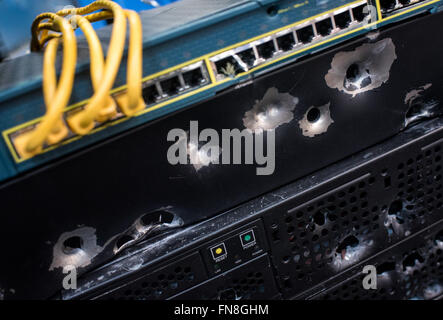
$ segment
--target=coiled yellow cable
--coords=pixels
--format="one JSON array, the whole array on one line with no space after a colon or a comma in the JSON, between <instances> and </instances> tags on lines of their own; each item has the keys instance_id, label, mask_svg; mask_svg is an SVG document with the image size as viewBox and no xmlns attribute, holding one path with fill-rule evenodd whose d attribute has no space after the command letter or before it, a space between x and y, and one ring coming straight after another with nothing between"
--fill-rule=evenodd
<instances>
[{"instance_id":1,"label":"coiled yellow cable","mask_svg":"<svg viewBox=\"0 0 443 320\"><path fill-rule=\"evenodd\" d=\"M46 113L39 125L33 131L22 134L16 140L16 145L21 156L27 158L40 152L45 141L51 144L57 143L69 133L62 119L62 113L69 100L72 90L76 59L76 45L72 27L68 28L69 24L79 26L85 35L90 49L91 69L91 78L94 90L94 94L84 109L68 117L67 121L72 131L81 135L86 134L95 127L94 121L102 122L111 119L116 113L116 103L109 95L117 74L123 54L126 35L126 19L128 19L130 30L127 72L127 91L116 97L119 107L126 116L131 116L145 107L142 95L142 28L139 16L134 11L124 10L114 2L106 0L99 0L83 8L64 9L56 13L45 13L38 16L32 26L32 33L31 50L35 51L40 50L46 45L44 59L43 82L44 99L47 107ZM114 18L114 23L106 61L104 59L100 42L91 25L92 22ZM64 47L62 72L58 87L56 78L55 61L59 38L62 38Z\"/></svg>"},{"instance_id":2,"label":"coiled yellow cable","mask_svg":"<svg viewBox=\"0 0 443 320\"><path fill-rule=\"evenodd\" d=\"M129 10L124 10L129 22L130 33L128 59L127 66L127 93L120 95L116 97L118 103L123 113L127 116L132 116L145 107L145 103L142 97L142 87L141 83L142 75L142 25L139 17L136 12Z\"/></svg>"},{"instance_id":3,"label":"coiled yellow cable","mask_svg":"<svg viewBox=\"0 0 443 320\"><path fill-rule=\"evenodd\" d=\"M86 7L75 10L77 14L90 13L90 10L99 9L109 9L113 11L114 24L109 47L101 84L97 89L83 111L77 113L67 118L68 124L75 133L82 135L89 133L94 127L94 120L99 120L102 102L108 94L114 83L121 61L123 53L126 34L126 22L125 15L122 8L116 4L108 1L100 0Z\"/></svg>"},{"instance_id":4,"label":"coiled yellow cable","mask_svg":"<svg viewBox=\"0 0 443 320\"><path fill-rule=\"evenodd\" d=\"M62 135L68 131L63 130L62 115L64 109L69 101L73 85L77 55L77 49L75 36L72 28L69 22L65 19L54 14L49 13L38 16L35 23L36 27L40 21L46 19L52 19L54 26L63 34L63 58L62 69L58 87L55 86L55 71L53 61L55 58L59 40L55 38L50 40L44 58L43 84L44 98L47 105L47 110L46 114L35 130L21 135L16 139L16 146L20 154L24 157L30 157L40 152L43 144L50 134ZM37 45L33 41L32 46ZM56 132L61 129L64 132Z\"/></svg>"},{"instance_id":5,"label":"coiled yellow cable","mask_svg":"<svg viewBox=\"0 0 443 320\"><path fill-rule=\"evenodd\" d=\"M71 23L76 23L84 33L89 45L91 65L90 70L94 92L98 91L103 82L104 68L104 60L103 53L100 41L95 32L90 22L84 16L75 15L70 19ZM97 103L100 110L96 117L98 121L105 121L113 117L117 113L116 102L109 96L109 89L101 100Z\"/></svg>"}]
</instances>

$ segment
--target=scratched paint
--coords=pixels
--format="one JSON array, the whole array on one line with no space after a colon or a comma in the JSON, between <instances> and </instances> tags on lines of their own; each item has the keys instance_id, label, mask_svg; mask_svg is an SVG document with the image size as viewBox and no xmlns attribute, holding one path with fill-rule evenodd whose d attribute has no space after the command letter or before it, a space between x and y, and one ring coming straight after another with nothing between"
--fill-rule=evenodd
<instances>
[{"instance_id":1,"label":"scratched paint","mask_svg":"<svg viewBox=\"0 0 443 320\"><path fill-rule=\"evenodd\" d=\"M395 46L391 38L387 38L374 43L366 43L358 47L352 51L343 51L336 54L331 63L331 67L325 77L326 84L331 88L339 90L354 97L359 94L379 87L389 79L391 66L397 58L395 50Z\"/></svg>"},{"instance_id":2,"label":"scratched paint","mask_svg":"<svg viewBox=\"0 0 443 320\"><path fill-rule=\"evenodd\" d=\"M262 100L257 100L252 109L248 111L244 114L243 121L244 126L249 130L253 132L261 132L265 130L275 130L276 128L293 120L294 116L293 112L299 101L298 97L294 97L288 93L280 93L277 88L273 87L267 90Z\"/></svg>"},{"instance_id":3,"label":"scratched paint","mask_svg":"<svg viewBox=\"0 0 443 320\"><path fill-rule=\"evenodd\" d=\"M48 271L50 271L67 266L73 266L77 268L85 267L91 264L93 258L103 250L103 248L97 245L96 229L90 227L82 227L72 231L63 233L59 238L53 248L53 259ZM67 251L66 242L75 237L78 237L81 244L80 248L72 248Z\"/></svg>"},{"instance_id":4,"label":"scratched paint","mask_svg":"<svg viewBox=\"0 0 443 320\"><path fill-rule=\"evenodd\" d=\"M308 109L304 116L299 122L299 126L302 131L303 135L311 138L317 135L324 133L328 130L329 126L335 122L331 117L330 110L330 103L325 104L325 105L318 107L313 106ZM315 112L317 115L314 119L310 119L310 114Z\"/></svg>"}]
</instances>

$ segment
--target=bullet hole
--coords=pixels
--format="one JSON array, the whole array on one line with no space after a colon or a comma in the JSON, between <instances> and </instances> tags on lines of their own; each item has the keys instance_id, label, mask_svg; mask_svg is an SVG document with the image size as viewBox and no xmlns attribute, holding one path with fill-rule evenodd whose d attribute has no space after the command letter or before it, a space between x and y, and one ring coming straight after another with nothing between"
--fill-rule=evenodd
<instances>
[{"instance_id":1,"label":"bullet hole","mask_svg":"<svg viewBox=\"0 0 443 320\"><path fill-rule=\"evenodd\" d=\"M116 250L118 250L128 243L134 240L134 238L132 236L128 235L123 235L119 237L119 238L116 242L115 247L116 245Z\"/></svg>"},{"instance_id":2,"label":"bullet hole","mask_svg":"<svg viewBox=\"0 0 443 320\"><path fill-rule=\"evenodd\" d=\"M353 63L347 68L344 82L344 86L347 90L352 91L358 90L363 88L371 84L371 78L368 69L363 69L365 68L360 67L358 63Z\"/></svg>"},{"instance_id":3,"label":"bullet hole","mask_svg":"<svg viewBox=\"0 0 443 320\"><path fill-rule=\"evenodd\" d=\"M326 132L331 124L334 123L333 119L331 118L330 107L330 102L322 106L317 107L312 105L306 112L303 118L299 122L299 126L302 131L303 135L311 138L315 136Z\"/></svg>"},{"instance_id":4,"label":"bullet hole","mask_svg":"<svg viewBox=\"0 0 443 320\"><path fill-rule=\"evenodd\" d=\"M388 212L389 215L396 215L400 214L403 209L403 202L400 200L394 200L389 207Z\"/></svg>"},{"instance_id":5,"label":"bullet hole","mask_svg":"<svg viewBox=\"0 0 443 320\"><path fill-rule=\"evenodd\" d=\"M343 51L336 54L331 63L331 67L325 77L326 84L331 88L335 88L353 96L379 87L384 83L388 81L390 73L390 69L394 61L397 57L395 51L395 47L391 39L387 38L374 43L366 43L358 47L353 51Z\"/></svg>"},{"instance_id":6,"label":"bullet hole","mask_svg":"<svg viewBox=\"0 0 443 320\"><path fill-rule=\"evenodd\" d=\"M422 112L423 105L418 101L411 105L411 106L408 110L406 114L406 117L409 118L415 117L420 115Z\"/></svg>"},{"instance_id":7,"label":"bullet hole","mask_svg":"<svg viewBox=\"0 0 443 320\"><path fill-rule=\"evenodd\" d=\"M339 245L336 250L337 254L342 254L344 250L345 251L351 248L355 248L359 244L359 240L354 236L353 235L346 237Z\"/></svg>"},{"instance_id":8,"label":"bullet hole","mask_svg":"<svg viewBox=\"0 0 443 320\"><path fill-rule=\"evenodd\" d=\"M407 267L414 267L417 263L422 263L424 262L424 258L419 254L416 252L414 252L410 254L403 260L403 270L405 271Z\"/></svg>"},{"instance_id":9,"label":"bullet hole","mask_svg":"<svg viewBox=\"0 0 443 320\"><path fill-rule=\"evenodd\" d=\"M72 254L79 251L81 249L82 249L83 244L83 240L81 237L77 236L72 236L74 237L67 238L63 243L63 251L67 254Z\"/></svg>"},{"instance_id":10,"label":"bullet hole","mask_svg":"<svg viewBox=\"0 0 443 320\"><path fill-rule=\"evenodd\" d=\"M359 67L358 64L354 63L353 62L348 68L346 72L346 79L353 82L357 80L358 76L360 73Z\"/></svg>"},{"instance_id":11,"label":"bullet hole","mask_svg":"<svg viewBox=\"0 0 443 320\"><path fill-rule=\"evenodd\" d=\"M239 295L238 297L235 289L231 288L224 290L219 293L218 301L219 300L235 300L239 299Z\"/></svg>"},{"instance_id":12,"label":"bullet hole","mask_svg":"<svg viewBox=\"0 0 443 320\"><path fill-rule=\"evenodd\" d=\"M325 214L323 212L319 211L318 211L314 214L313 218L314 222L318 225L321 226L325 224Z\"/></svg>"},{"instance_id":13,"label":"bullet hole","mask_svg":"<svg viewBox=\"0 0 443 320\"><path fill-rule=\"evenodd\" d=\"M314 123L318 121L320 118L321 113L319 109L315 107L311 109L310 109L307 114L307 119L310 123Z\"/></svg>"},{"instance_id":14,"label":"bullet hole","mask_svg":"<svg viewBox=\"0 0 443 320\"><path fill-rule=\"evenodd\" d=\"M78 229L61 234L53 248L53 258L48 271L52 271L57 268L63 268L68 265L80 268L90 265L92 261L103 249L103 248L97 245L96 229L90 227L80 227Z\"/></svg>"},{"instance_id":15,"label":"bullet hole","mask_svg":"<svg viewBox=\"0 0 443 320\"><path fill-rule=\"evenodd\" d=\"M377 273L379 275L380 275L386 272L395 271L396 265L394 261L388 261L381 264L376 267Z\"/></svg>"},{"instance_id":16,"label":"bullet hole","mask_svg":"<svg viewBox=\"0 0 443 320\"><path fill-rule=\"evenodd\" d=\"M161 224L165 223L167 224L171 223L174 219L174 214L171 213L166 211L163 211L159 210L161 211L156 211L150 212L140 217L140 221L143 226L147 226L157 224Z\"/></svg>"}]
</instances>

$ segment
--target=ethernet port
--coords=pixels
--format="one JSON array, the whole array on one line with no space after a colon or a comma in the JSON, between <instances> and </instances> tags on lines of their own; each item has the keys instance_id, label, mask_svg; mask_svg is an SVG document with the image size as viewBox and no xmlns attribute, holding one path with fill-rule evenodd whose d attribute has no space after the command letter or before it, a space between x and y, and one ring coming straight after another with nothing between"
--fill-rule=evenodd
<instances>
[{"instance_id":1,"label":"ethernet port","mask_svg":"<svg viewBox=\"0 0 443 320\"><path fill-rule=\"evenodd\" d=\"M238 55L238 56L248 67L249 68L253 67L256 59L254 52L252 48L248 49L247 49L236 54Z\"/></svg>"},{"instance_id":2,"label":"ethernet port","mask_svg":"<svg viewBox=\"0 0 443 320\"><path fill-rule=\"evenodd\" d=\"M383 12L388 12L394 9L396 5L396 0L380 0L380 5L382 13Z\"/></svg>"},{"instance_id":3,"label":"ethernet port","mask_svg":"<svg viewBox=\"0 0 443 320\"><path fill-rule=\"evenodd\" d=\"M260 57L264 59L268 59L272 57L275 51L274 42L271 40L257 46L257 49Z\"/></svg>"},{"instance_id":4,"label":"ethernet port","mask_svg":"<svg viewBox=\"0 0 443 320\"><path fill-rule=\"evenodd\" d=\"M160 83L164 94L169 95L167 96L172 96L177 95L181 88L181 85L178 76L175 76L166 80L161 81Z\"/></svg>"},{"instance_id":5,"label":"ethernet port","mask_svg":"<svg viewBox=\"0 0 443 320\"><path fill-rule=\"evenodd\" d=\"M183 76L185 84L190 87L197 87L205 83L207 79L203 76L202 71L200 68L196 68L198 69L191 70L183 73Z\"/></svg>"},{"instance_id":6,"label":"ethernet port","mask_svg":"<svg viewBox=\"0 0 443 320\"><path fill-rule=\"evenodd\" d=\"M234 57L230 56L228 57L220 60L216 62L215 63L217 71L217 73L228 77L233 77L237 74L241 72L243 72L243 70Z\"/></svg>"},{"instance_id":7,"label":"ethernet port","mask_svg":"<svg viewBox=\"0 0 443 320\"><path fill-rule=\"evenodd\" d=\"M296 32L298 39L300 42L305 44L311 42L314 36L314 31L312 25L310 25L296 31Z\"/></svg>"},{"instance_id":8,"label":"ethernet port","mask_svg":"<svg viewBox=\"0 0 443 320\"><path fill-rule=\"evenodd\" d=\"M290 33L286 34L277 38L278 48L284 51L288 51L292 49L294 47L295 43L295 39L293 33Z\"/></svg>"},{"instance_id":9,"label":"ethernet port","mask_svg":"<svg viewBox=\"0 0 443 320\"><path fill-rule=\"evenodd\" d=\"M322 36L326 36L330 34L333 28L332 22L331 18L326 18L328 19L325 19L316 23L315 26L316 24L317 33Z\"/></svg>"},{"instance_id":10,"label":"ethernet port","mask_svg":"<svg viewBox=\"0 0 443 320\"><path fill-rule=\"evenodd\" d=\"M352 20L351 21L351 16L349 10L348 10L334 16L335 23L337 27L341 29L345 29L348 27Z\"/></svg>"},{"instance_id":11,"label":"ethernet port","mask_svg":"<svg viewBox=\"0 0 443 320\"><path fill-rule=\"evenodd\" d=\"M352 9L354 18L359 22L362 22L369 13L369 9L368 5L364 4L362 5L361 5ZM394 4L395 4L395 0L394 0Z\"/></svg>"},{"instance_id":12,"label":"ethernet port","mask_svg":"<svg viewBox=\"0 0 443 320\"><path fill-rule=\"evenodd\" d=\"M153 84L143 88L142 92L143 98L146 104L148 105L152 104L156 102L159 95L157 91L156 86Z\"/></svg>"}]
</instances>

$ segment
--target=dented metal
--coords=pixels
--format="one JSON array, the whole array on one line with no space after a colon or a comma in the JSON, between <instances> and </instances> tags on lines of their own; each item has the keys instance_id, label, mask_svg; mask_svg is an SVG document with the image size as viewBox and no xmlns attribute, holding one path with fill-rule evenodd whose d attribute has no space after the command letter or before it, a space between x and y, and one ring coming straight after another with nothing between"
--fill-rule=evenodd
<instances>
[{"instance_id":1,"label":"dented metal","mask_svg":"<svg viewBox=\"0 0 443 320\"><path fill-rule=\"evenodd\" d=\"M354 97L359 94L379 87L389 79L391 67L397 57L394 44L391 38L387 38L374 43L366 43L358 47L353 51L343 51L336 54L331 63L331 67L325 77L326 84L331 88L339 90Z\"/></svg>"},{"instance_id":2,"label":"dented metal","mask_svg":"<svg viewBox=\"0 0 443 320\"><path fill-rule=\"evenodd\" d=\"M243 123L246 128L254 132L256 131L273 130L280 126L293 120L294 116L293 112L299 101L298 97L294 97L287 93L280 93L277 88L271 87L266 92L262 100L257 100L252 109L246 112L243 118Z\"/></svg>"},{"instance_id":3,"label":"dented metal","mask_svg":"<svg viewBox=\"0 0 443 320\"><path fill-rule=\"evenodd\" d=\"M326 132L331 124L335 122L331 117L330 111L330 107L331 103L330 102L320 107L311 106L304 115L303 119L299 121L299 125L303 135L311 138L315 136ZM319 115L314 118L316 119L310 119L309 117L311 112L314 112Z\"/></svg>"},{"instance_id":4,"label":"dented metal","mask_svg":"<svg viewBox=\"0 0 443 320\"><path fill-rule=\"evenodd\" d=\"M53 249L53 259L48 271L52 271L58 268L63 268L66 266L72 266L76 268L80 268L85 267L91 264L93 258L104 249L97 244L96 230L91 227L82 227L72 231L63 233L59 238ZM66 242L74 238L79 238L81 245L77 248L67 248Z\"/></svg>"}]
</instances>

